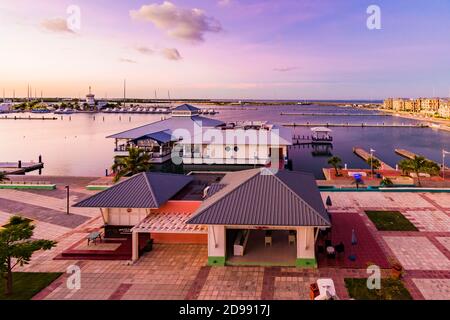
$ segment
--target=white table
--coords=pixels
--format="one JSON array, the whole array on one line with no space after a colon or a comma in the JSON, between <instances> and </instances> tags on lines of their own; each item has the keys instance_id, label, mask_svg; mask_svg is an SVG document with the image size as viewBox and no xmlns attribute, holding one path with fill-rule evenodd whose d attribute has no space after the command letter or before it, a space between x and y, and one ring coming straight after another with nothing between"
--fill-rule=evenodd
<instances>
[{"instance_id":1,"label":"white table","mask_svg":"<svg viewBox=\"0 0 450 320\"><path fill-rule=\"evenodd\" d=\"M330 254L334 254L335 252L335 248L332 246L330 246L326 248L327 253Z\"/></svg>"}]
</instances>

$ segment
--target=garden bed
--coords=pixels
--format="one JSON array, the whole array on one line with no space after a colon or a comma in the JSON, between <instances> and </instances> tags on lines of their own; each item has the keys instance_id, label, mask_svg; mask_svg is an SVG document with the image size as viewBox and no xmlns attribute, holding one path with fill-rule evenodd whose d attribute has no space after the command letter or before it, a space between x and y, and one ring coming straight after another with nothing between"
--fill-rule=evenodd
<instances>
[{"instance_id":1,"label":"garden bed","mask_svg":"<svg viewBox=\"0 0 450 320\"><path fill-rule=\"evenodd\" d=\"M357 300L412 300L412 296L406 288L401 280L393 279L391 278L381 279L381 289L375 289L369 290L367 287L367 279L362 278L345 278L345 284L349 294L350 298Z\"/></svg>"},{"instance_id":2,"label":"garden bed","mask_svg":"<svg viewBox=\"0 0 450 320\"><path fill-rule=\"evenodd\" d=\"M418 231L418 229L401 213L397 211L365 211L370 220L375 224L376 228L380 231Z\"/></svg>"}]
</instances>

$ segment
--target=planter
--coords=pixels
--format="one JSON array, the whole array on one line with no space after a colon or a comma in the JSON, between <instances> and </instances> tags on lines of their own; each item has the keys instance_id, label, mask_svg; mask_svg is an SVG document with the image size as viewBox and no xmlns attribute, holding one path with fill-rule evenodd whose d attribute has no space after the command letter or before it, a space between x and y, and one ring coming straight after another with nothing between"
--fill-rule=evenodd
<instances>
[{"instance_id":1,"label":"planter","mask_svg":"<svg viewBox=\"0 0 450 320\"><path fill-rule=\"evenodd\" d=\"M391 274L392 278L396 279L400 279L403 273L403 267L399 264L394 264L391 269Z\"/></svg>"}]
</instances>

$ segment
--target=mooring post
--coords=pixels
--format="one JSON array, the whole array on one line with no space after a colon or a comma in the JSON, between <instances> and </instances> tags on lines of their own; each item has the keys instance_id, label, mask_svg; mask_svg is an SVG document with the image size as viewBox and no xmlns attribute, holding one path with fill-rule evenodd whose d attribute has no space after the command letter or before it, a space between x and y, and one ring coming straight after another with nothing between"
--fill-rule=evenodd
<instances>
[{"instance_id":1,"label":"mooring post","mask_svg":"<svg viewBox=\"0 0 450 320\"><path fill-rule=\"evenodd\" d=\"M22 168L22 162L20 159L18 162L18 167L19 169Z\"/></svg>"},{"instance_id":2,"label":"mooring post","mask_svg":"<svg viewBox=\"0 0 450 320\"><path fill-rule=\"evenodd\" d=\"M42 155L39 155L38 160L39 163L42 163Z\"/></svg>"}]
</instances>

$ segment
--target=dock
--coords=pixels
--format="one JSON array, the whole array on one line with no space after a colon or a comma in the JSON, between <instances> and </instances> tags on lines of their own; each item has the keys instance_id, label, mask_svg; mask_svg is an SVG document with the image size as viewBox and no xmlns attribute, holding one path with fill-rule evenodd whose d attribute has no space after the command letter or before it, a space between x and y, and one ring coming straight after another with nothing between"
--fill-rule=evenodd
<instances>
[{"instance_id":1,"label":"dock","mask_svg":"<svg viewBox=\"0 0 450 320\"><path fill-rule=\"evenodd\" d=\"M395 128L428 128L431 126L428 124L389 124L379 123L375 124L361 123L360 124L356 123L342 123L338 124L328 123L312 123L306 122L308 123L284 123L281 125L288 127L358 127L362 128L367 127L382 127L386 128L390 127Z\"/></svg>"},{"instance_id":2,"label":"dock","mask_svg":"<svg viewBox=\"0 0 450 320\"><path fill-rule=\"evenodd\" d=\"M395 153L405 158L409 159L413 159L417 156L421 156L417 154L412 152L405 149L395 149ZM430 161L435 162L435 161L425 158L426 160ZM449 170L450 168L446 166L445 169L445 170ZM443 166L441 165L440 165L441 167Z\"/></svg>"},{"instance_id":3,"label":"dock","mask_svg":"<svg viewBox=\"0 0 450 320\"><path fill-rule=\"evenodd\" d=\"M378 116L392 116L388 114L377 114L357 113L308 113L288 112L281 112L280 115L285 116L341 116L350 117L354 116L356 117L371 116L369 117Z\"/></svg>"},{"instance_id":4,"label":"dock","mask_svg":"<svg viewBox=\"0 0 450 320\"><path fill-rule=\"evenodd\" d=\"M362 148L354 147L353 150L354 153L365 161L366 161L371 158L369 157L371 156L370 153L363 149ZM381 164L381 169L384 170L397 170L384 162L380 159L374 156L373 158L378 160Z\"/></svg>"},{"instance_id":5,"label":"dock","mask_svg":"<svg viewBox=\"0 0 450 320\"><path fill-rule=\"evenodd\" d=\"M6 115L0 117L0 120L58 120L58 118L56 117L44 117L46 116L39 117L35 117L27 116L29 117L19 116L6 116Z\"/></svg>"},{"instance_id":6,"label":"dock","mask_svg":"<svg viewBox=\"0 0 450 320\"><path fill-rule=\"evenodd\" d=\"M38 170L40 175L42 170L44 167L44 163L42 162L42 158L40 155L39 158L38 162L24 162L20 160L16 162L0 162L0 172L2 172L9 175L23 175L29 172L35 171Z\"/></svg>"}]
</instances>

